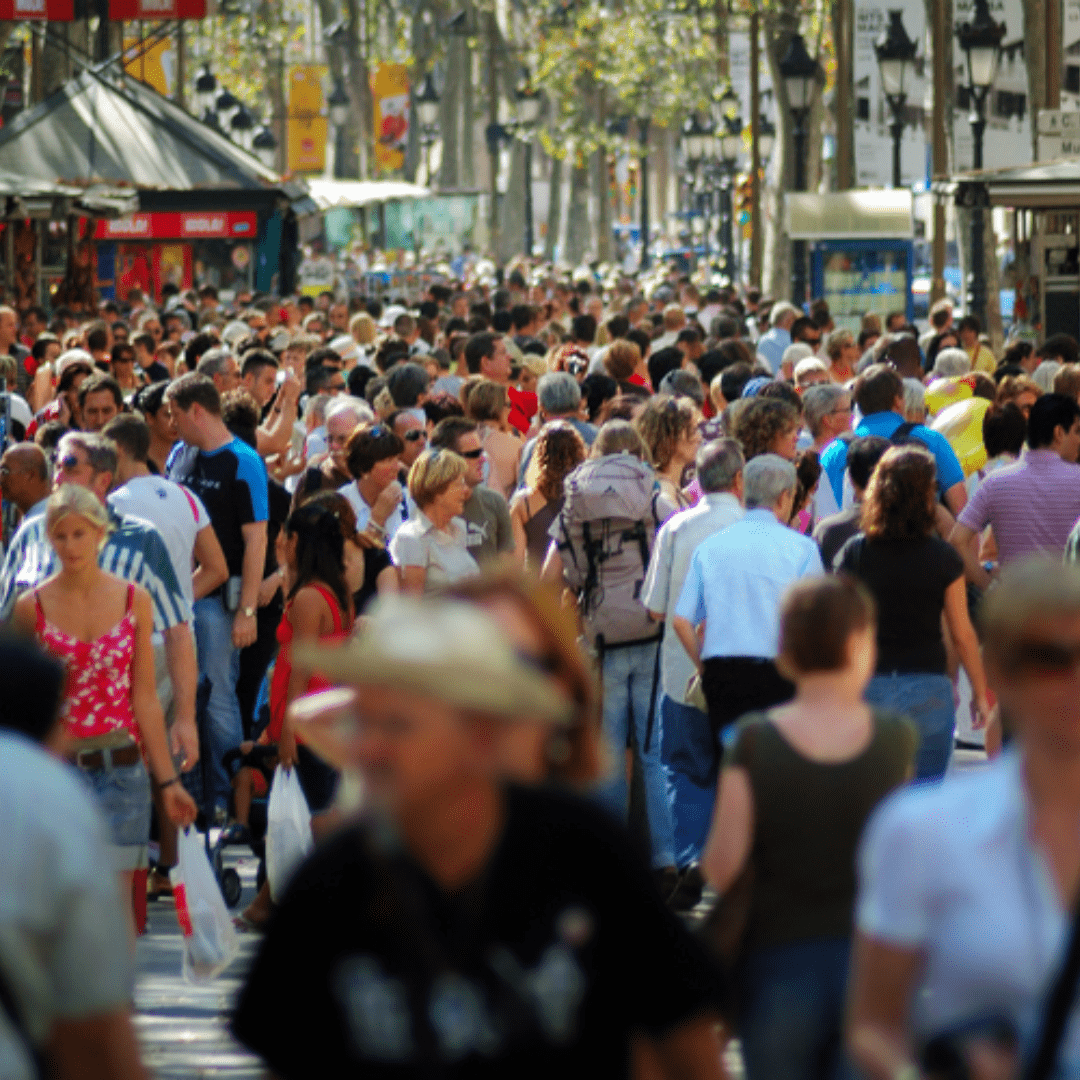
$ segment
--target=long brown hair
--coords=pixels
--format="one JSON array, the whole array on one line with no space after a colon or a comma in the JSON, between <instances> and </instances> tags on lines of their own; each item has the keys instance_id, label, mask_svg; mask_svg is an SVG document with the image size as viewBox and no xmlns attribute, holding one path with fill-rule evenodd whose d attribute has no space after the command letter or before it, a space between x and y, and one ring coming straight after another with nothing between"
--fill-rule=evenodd
<instances>
[{"instance_id":1,"label":"long brown hair","mask_svg":"<svg viewBox=\"0 0 1080 1080\"><path fill-rule=\"evenodd\" d=\"M864 499L861 517L862 532L870 539L906 540L920 539L930 534L936 525L936 467L934 458L928 451L911 445L890 448L882 457L873 472Z\"/></svg>"}]
</instances>

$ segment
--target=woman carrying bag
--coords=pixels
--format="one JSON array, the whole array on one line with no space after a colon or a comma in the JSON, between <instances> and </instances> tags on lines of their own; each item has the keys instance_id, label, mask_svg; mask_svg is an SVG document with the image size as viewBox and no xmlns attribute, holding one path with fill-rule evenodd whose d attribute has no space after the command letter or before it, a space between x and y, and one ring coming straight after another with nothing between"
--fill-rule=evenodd
<instances>
[{"instance_id":1,"label":"woman carrying bag","mask_svg":"<svg viewBox=\"0 0 1080 1080\"><path fill-rule=\"evenodd\" d=\"M702 859L704 875L729 904L746 903L736 971L737 1021L747 1080L837 1080L850 1074L840 1046L855 892L855 851L865 821L879 801L910 777L918 735L905 719L872 712L862 697L874 668L875 612L870 594L849 578L830 577L805 580L790 588L781 611L779 667L797 687L793 701L763 714L750 714L739 722L721 774L713 825Z\"/></svg>"}]
</instances>

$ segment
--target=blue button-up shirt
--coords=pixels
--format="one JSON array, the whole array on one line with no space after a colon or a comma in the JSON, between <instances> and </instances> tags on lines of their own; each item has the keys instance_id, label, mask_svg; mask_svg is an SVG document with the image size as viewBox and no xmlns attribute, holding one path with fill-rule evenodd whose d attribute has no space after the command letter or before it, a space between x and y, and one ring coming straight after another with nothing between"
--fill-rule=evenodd
<instances>
[{"instance_id":1,"label":"blue button-up shirt","mask_svg":"<svg viewBox=\"0 0 1080 1080\"><path fill-rule=\"evenodd\" d=\"M758 340L757 347L757 353L768 365L774 375L780 371L783 354L792 343L791 336L789 330L777 327L773 327Z\"/></svg>"},{"instance_id":2,"label":"blue button-up shirt","mask_svg":"<svg viewBox=\"0 0 1080 1080\"><path fill-rule=\"evenodd\" d=\"M795 580L824 573L819 551L813 540L780 524L771 510L757 508L747 511L744 518L703 541L693 554L675 613L696 626L706 623L701 659L717 657L775 658L778 652L780 606L785 591Z\"/></svg>"},{"instance_id":3,"label":"blue button-up shirt","mask_svg":"<svg viewBox=\"0 0 1080 1080\"><path fill-rule=\"evenodd\" d=\"M942 434L922 425L917 425L910 431L910 438L924 445L936 459L938 493L943 494L956 484L965 483L965 475L956 455L948 441ZM844 477L849 442L837 438L827 446L821 456L821 464L835 495L838 505L843 506ZM879 436L889 440L904 421L903 417L893 411L870 414L864 417L855 429L855 436Z\"/></svg>"}]
</instances>

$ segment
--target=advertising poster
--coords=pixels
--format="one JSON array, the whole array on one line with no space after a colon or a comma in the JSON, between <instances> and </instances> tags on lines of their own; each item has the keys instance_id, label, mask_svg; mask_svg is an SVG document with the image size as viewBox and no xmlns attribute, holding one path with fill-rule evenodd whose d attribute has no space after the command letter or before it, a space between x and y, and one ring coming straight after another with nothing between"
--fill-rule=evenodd
<instances>
[{"instance_id":1,"label":"advertising poster","mask_svg":"<svg viewBox=\"0 0 1080 1080\"><path fill-rule=\"evenodd\" d=\"M326 72L325 65L301 65L290 68L288 86L287 167L290 173L322 172L325 168L328 127L328 120L323 114L323 82Z\"/></svg>"},{"instance_id":2,"label":"advertising poster","mask_svg":"<svg viewBox=\"0 0 1080 1080\"><path fill-rule=\"evenodd\" d=\"M371 88L374 106L375 142L375 156L378 173L398 172L403 168L409 124L409 83L407 66L403 64L380 64L374 68L371 77Z\"/></svg>"},{"instance_id":3,"label":"advertising poster","mask_svg":"<svg viewBox=\"0 0 1080 1080\"><path fill-rule=\"evenodd\" d=\"M171 37L156 41L134 37L124 37L124 68L129 75L150 86L164 96L171 96L174 87L175 67L175 54Z\"/></svg>"}]
</instances>

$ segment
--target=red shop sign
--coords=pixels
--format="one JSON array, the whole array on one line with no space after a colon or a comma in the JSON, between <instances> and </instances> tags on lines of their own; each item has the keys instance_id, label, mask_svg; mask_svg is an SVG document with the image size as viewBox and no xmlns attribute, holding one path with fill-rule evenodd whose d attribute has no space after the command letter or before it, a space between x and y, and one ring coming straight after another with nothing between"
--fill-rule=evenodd
<instances>
[{"instance_id":1,"label":"red shop sign","mask_svg":"<svg viewBox=\"0 0 1080 1080\"><path fill-rule=\"evenodd\" d=\"M202 212L181 212L137 213L124 218L98 220L95 226L95 239L102 240L210 239L256 240L257 231L257 213L250 211L206 211Z\"/></svg>"},{"instance_id":2,"label":"red shop sign","mask_svg":"<svg viewBox=\"0 0 1080 1080\"><path fill-rule=\"evenodd\" d=\"M37 20L46 21L62 21L66 22L74 20L74 0L0 0L0 20L5 21Z\"/></svg>"},{"instance_id":3,"label":"red shop sign","mask_svg":"<svg viewBox=\"0 0 1080 1080\"><path fill-rule=\"evenodd\" d=\"M109 0L109 20L178 19L203 19L206 14L206 0Z\"/></svg>"}]
</instances>

